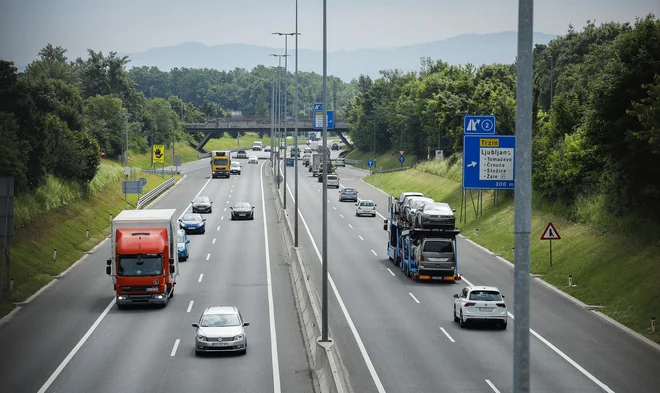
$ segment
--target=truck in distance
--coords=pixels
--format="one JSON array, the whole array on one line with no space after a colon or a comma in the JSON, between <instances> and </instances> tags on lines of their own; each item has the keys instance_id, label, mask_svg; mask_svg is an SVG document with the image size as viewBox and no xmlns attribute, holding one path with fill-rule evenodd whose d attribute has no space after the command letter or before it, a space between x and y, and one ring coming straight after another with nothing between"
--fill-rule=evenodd
<instances>
[{"instance_id":1,"label":"truck in distance","mask_svg":"<svg viewBox=\"0 0 660 393\"><path fill-rule=\"evenodd\" d=\"M120 308L127 305L154 304L165 306L174 293L174 289L179 272L176 231L175 209L150 209L148 210L125 210L119 213L112 221L111 243L111 258L107 260L106 273L113 278L114 290L116 294L116 303Z\"/></svg>"},{"instance_id":2,"label":"truck in distance","mask_svg":"<svg viewBox=\"0 0 660 393\"><path fill-rule=\"evenodd\" d=\"M231 160L229 151L212 151L210 165L211 163L212 177L214 178L219 177L223 177L230 178L230 170Z\"/></svg>"}]
</instances>

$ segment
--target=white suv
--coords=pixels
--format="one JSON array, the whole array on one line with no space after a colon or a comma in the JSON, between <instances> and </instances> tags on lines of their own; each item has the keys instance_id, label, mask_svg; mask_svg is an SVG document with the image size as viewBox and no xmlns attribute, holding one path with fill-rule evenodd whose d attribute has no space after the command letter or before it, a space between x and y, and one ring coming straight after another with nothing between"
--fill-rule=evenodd
<instances>
[{"instance_id":1,"label":"white suv","mask_svg":"<svg viewBox=\"0 0 660 393\"><path fill-rule=\"evenodd\" d=\"M497 287L478 286L474 287L466 287L458 294L454 294L454 308L453 313L455 322L459 322L460 326L464 328L468 321L480 321L493 322L499 325L501 329L506 329L508 320L507 307L502 294Z\"/></svg>"}]
</instances>

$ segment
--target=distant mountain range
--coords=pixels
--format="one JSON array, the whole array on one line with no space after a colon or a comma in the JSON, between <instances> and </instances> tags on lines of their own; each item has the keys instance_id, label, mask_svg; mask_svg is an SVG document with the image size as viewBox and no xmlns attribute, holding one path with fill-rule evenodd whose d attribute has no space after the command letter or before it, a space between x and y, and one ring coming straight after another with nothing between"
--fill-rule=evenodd
<instances>
[{"instance_id":1,"label":"distant mountain range","mask_svg":"<svg viewBox=\"0 0 660 393\"><path fill-rule=\"evenodd\" d=\"M420 67L420 58L425 57L442 60L450 64L464 64L471 63L475 65L498 63L514 63L517 51L517 32L500 32L487 34L465 34L439 41L387 49L361 49L349 51L336 51L328 53L328 73L339 77L347 82L363 74L378 78L380 70L397 68L406 71L418 71ZM173 46L154 48L141 52L119 54L129 56L130 60L129 66L157 66L160 70L168 71L172 68L212 68L222 70L230 70L238 67L249 69L261 64L270 65L276 64L276 58L267 58L270 53L282 53L284 49L244 44L228 44L208 46L194 41ZM317 50L299 49L299 70L322 74L322 52ZM552 34L534 33L534 44L546 44L557 36ZM293 58L289 57L289 69L293 69ZM293 55L293 50L290 46L289 54Z\"/></svg>"}]
</instances>

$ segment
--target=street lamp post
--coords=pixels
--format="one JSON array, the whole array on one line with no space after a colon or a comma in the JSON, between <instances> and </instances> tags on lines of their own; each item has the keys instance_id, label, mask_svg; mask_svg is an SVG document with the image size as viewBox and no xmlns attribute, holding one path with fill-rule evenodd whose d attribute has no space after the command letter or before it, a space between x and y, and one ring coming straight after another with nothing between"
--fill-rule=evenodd
<instances>
[{"instance_id":1,"label":"street lamp post","mask_svg":"<svg viewBox=\"0 0 660 393\"><path fill-rule=\"evenodd\" d=\"M322 131L323 145L323 155L322 160L323 164L322 221L322 284L322 317L321 342L329 342L328 331L328 246L327 242L328 238L327 219L327 167L328 163L327 144L327 5L327 1L323 0L323 99L323 127Z\"/></svg>"},{"instance_id":2,"label":"street lamp post","mask_svg":"<svg viewBox=\"0 0 660 393\"><path fill-rule=\"evenodd\" d=\"M296 148L296 153L299 154L298 133L299 97L298 60L298 35L300 35L298 32L298 0L296 0L295 5L295 88L294 111L295 116L294 119L295 123L294 130L294 144ZM295 211L294 214L295 218L294 223L294 247L299 247L299 224L298 201L298 157L296 157L294 170L295 172L295 186L294 207Z\"/></svg>"},{"instance_id":3,"label":"street lamp post","mask_svg":"<svg viewBox=\"0 0 660 393\"><path fill-rule=\"evenodd\" d=\"M274 35L284 36L285 40L285 53L284 55L285 59L284 82L284 149L284 159L286 163L287 141L286 137L287 135L287 111L288 83L287 85L288 79L288 36L292 35L296 35L296 33L287 33L275 32ZM287 177L287 169L285 164L284 173L284 181L283 202L283 206L286 211L287 205L286 191Z\"/></svg>"},{"instance_id":4,"label":"street lamp post","mask_svg":"<svg viewBox=\"0 0 660 393\"><path fill-rule=\"evenodd\" d=\"M270 56L278 57L278 66L277 89L277 129L276 133L281 133L281 125L281 79L280 75L281 63L281 58L284 57L286 58L287 55L270 54ZM276 165L276 172L277 176L276 179L279 180L280 174L281 169L279 164L280 162L279 155L280 157L279 146L278 142L278 152L276 156L277 160ZM277 180L277 186L279 190L280 185Z\"/></svg>"}]
</instances>

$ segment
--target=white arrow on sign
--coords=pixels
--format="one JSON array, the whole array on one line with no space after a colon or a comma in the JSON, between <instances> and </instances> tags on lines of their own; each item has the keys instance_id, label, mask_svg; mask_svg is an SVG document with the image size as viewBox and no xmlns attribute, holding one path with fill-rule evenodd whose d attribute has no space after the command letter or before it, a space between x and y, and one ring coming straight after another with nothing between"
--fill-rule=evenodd
<instances>
[{"instance_id":1,"label":"white arrow on sign","mask_svg":"<svg viewBox=\"0 0 660 393\"><path fill-rule=\"evenodd\" d=\"M475 161L471 161L471 163L466 166L469 167L476 167L476 163L477 164Z\"/></svg>"},{"instance_id":2,"label":"white arrow on sign","mask_svg":"<svg viewBox=\"0 0 660 393\"><path fill-rule=\"evenodd\" d=\"M404 154L404 150L399 150L400 157L401 156L405 155Z\"/></svg>"}]
</instances>

